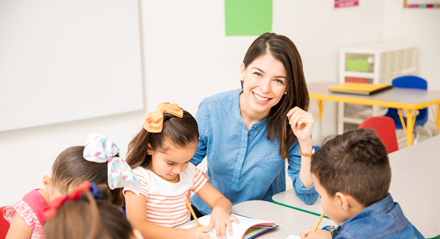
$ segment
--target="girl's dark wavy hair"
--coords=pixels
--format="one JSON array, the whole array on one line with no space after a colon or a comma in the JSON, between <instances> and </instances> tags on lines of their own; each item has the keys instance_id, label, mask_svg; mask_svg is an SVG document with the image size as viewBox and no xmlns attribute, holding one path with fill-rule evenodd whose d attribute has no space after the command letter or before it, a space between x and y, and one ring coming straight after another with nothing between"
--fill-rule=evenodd
<instances>
[{"instance_id":1,"label":"girl's dark wavy hair","mask_svg":"<svg viewBox=\"0 0 440 239\"><path fill-rule=\"evenodd\" d=\"M164 113L163 118L163 128L161 133L151 133L143 129L131 140L128 147L127 158L126 160L132 169L140 166L144 168L148 168L151 166L152 158L147 152L149 144L153 151L162 150L166 150L168 144L172 144L174 147L183 148L193 143L197 143L199 138L198 127L196 120L189 112L183 110L183 117L181 118L168 113ZM122 206L124 203L124 197L122 193L122 189L115 189L118 195L114 203Z\"/></svg>"}]
</instances>

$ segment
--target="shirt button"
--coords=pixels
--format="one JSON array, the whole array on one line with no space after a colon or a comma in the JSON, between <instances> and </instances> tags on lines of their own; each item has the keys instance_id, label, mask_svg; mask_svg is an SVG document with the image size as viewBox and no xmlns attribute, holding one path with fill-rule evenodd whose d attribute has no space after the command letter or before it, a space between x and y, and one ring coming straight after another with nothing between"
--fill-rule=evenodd
<instances>
[{"instance_id":1,"label":"shirt button","mask_svg":"<svg viewBox=\"0 0 440 239\"><path fill-rule=\"evenodd\" d=\"M254 128L257 128L257 126L254 126Z\"/></svg>"}]
</instances>

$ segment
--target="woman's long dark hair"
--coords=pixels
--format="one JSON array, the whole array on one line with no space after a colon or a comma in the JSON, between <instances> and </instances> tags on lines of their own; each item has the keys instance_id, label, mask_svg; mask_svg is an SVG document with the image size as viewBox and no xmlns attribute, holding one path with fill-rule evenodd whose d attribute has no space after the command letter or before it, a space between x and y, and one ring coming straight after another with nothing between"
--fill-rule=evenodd
<instances>
[{"instance_id":1,"label":"woman's long dark hair","mask_svg":"<svg viewBox=\"0 0 440 239\"><path fill-rule=\"evenodd\" d=\"M264 33L253 42L246 53L243 62L246 68L257 58L265 54L269 54L279 61L283 63L287 76L286 93L282 98L278 104L271 108L268 116L267 127L267 138L272 141L276 137L279 143L279 154L283 159L289 157L289 149L293 142L297 140L289 124L289 120L286 116L289 110L296 106L306 111L308 110L309 102L309 96L303 70L302 61L299 53L295 45L290 39L285 36L272 33Z\"/></svg>"}]
</instances>

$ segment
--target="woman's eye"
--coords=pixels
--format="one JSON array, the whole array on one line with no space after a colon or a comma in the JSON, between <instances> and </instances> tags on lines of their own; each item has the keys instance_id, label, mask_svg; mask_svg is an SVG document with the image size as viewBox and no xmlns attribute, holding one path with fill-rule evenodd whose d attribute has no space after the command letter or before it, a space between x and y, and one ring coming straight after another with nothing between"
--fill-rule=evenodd
<instances>
[{"instance_id":1,"label":"woman's eye","mask_svg":"<svg viewBox=\"0 0 440 239\"><path fill-rule=\"evenodd\" d=\"M257 76L262 77L262 74L258 72L253 73Z\"/></svg>"},{"instance_id":2,"label":"woman's eye","mask_svg":"<svg viewBox=\"0 0 440 239\"><path fill-rule=\"evenodd\" d=\"M167 163L168 165L172 166L176 163Z\"/></svg>"},{"instance_id":3,"label":"woman's eye","mask_svg":"<svg viewBox=\"0 0 440 239\"><path fill-rule=\"evenodd\" d=\"M280 84L284 84L284 81L283 81L279 79L275 79L274 81Z\"/></svg>"}]
</instances>

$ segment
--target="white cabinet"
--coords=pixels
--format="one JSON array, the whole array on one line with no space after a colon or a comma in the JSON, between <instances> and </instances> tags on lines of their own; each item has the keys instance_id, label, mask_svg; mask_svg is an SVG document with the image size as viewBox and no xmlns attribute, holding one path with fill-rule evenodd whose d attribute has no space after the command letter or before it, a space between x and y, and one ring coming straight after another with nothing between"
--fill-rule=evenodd
<instances>
[{"instance_id":1,"label":"white cabinet","mask_svg":"<svg viewBox=\"0 0 440 239\"><path fill-rule=\"evenodd\" d=\"M391 84L392 80L398 76L407 75L413 75L417 74L418 53L416 48L410 46L406 46L398 44L391 44L380 43L340 48L339 69L339 83L350 82ZM354 104L338 103L338 135L346 131L356 129L363 120L371 116L382 115L386 113L386 109L378 106L369 106Z\"/></svg>"}]
</instances>

